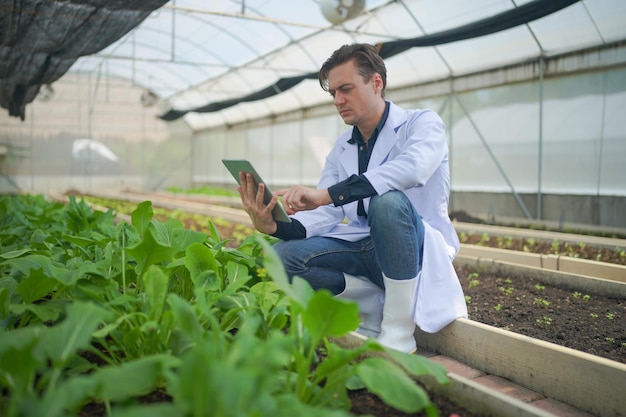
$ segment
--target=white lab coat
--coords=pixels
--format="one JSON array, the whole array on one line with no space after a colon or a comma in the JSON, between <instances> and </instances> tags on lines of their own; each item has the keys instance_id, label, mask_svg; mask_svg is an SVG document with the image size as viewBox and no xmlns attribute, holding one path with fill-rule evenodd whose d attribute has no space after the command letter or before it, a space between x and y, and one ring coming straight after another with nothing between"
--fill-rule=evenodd
<instances>
[{"instance_id":1,"label":"white lab coat","mask_svg":"<svg viewBox=\"0 0 626 417\"><path fill-rule=\"evenodd\" d=\"M431 110L405 110L391 103L388 118L377 139L365 175L379 195L391 190L402 190L410 199L425 223L425 238L421 277L416 291L415 322L423 331L435 333L458 317L467 317L467 310L463 293L451 261L459 250L458 236L448 216L449 185L448 149L445 134L445 125L439 116ZM324 236L353 241L369 236L370 231L366 219L357 217L357 201L338 207L333 205L321 206L314 210L297 212L294 216L306 229L307 237ZM353 145L347 143L351 136L352 129L348 129L337 141L327 157L318 188L325 189L358 173L358 156ZM364 206L368 209L370 199L365 199Z\"/></svg>"}]
</instances>

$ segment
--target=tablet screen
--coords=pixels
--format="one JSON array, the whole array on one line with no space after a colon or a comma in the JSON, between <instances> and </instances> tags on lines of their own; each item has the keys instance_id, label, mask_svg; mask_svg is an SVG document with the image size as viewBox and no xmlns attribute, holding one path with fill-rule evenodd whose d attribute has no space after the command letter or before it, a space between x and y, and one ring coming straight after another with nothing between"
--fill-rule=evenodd
<instances>
[{"instance_id":1,"label":"tablet screen","mask_svg":"<svg viewBox=\"0 0 626 417\"><path fill-rule=\"evenodd\" d=\"M237 160L231 160L223 159L222 161L231 174L235 179L238 184L239 182L239 172L250 173L255 181L256 185L260 183L265 184L264 201L265 204L269 203L273 195L273 194L267 184L260 176L249 161L241 159ZM272 211L272 216L275 221L292 222L279 201Z\"/></svg>"}]
</instances>

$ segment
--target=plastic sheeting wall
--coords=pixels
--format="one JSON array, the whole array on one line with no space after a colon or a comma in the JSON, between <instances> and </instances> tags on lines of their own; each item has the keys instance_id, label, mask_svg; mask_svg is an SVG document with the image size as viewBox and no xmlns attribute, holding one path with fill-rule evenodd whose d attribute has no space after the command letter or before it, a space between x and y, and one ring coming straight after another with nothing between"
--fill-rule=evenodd
<instances>
[{"instance_id":1,"label":"plastic sheeting wall","mask_svg":"<svg viewBox=\"0 0 626 417\"><path fill-rule=\"evenodd\" d=\"M457 191L487 191L506 192L511 190L478 135L481 135L517 191L526 193L542 191L552 193L626 196L626 184L624 180L624 165L626 154L626 133L624 117L626 106L626 69L557 78L544 81L543 106L540 113L539 87L537 82L518 84L461 94L457 97L471 114L465 115L458 102L454 102L451 121L448 113L448 125L452 127L453 177L453 189Z\"/></svg>"},{"instance_id":2,"label":"plastic sheeting wall","mask_svg":"<svg viewBox=\"0 0 626 417\"><path fill-rule=\"evenodd\" d=\"M190 158L191 146L189 129L183 121L168 124L157 118L157 106L145 107L140 105L143 89L124 79L76 74L68 74L54 85L54 94L45 100L40 97L28 106L28 117L25 122L0 111L0 145L7 150L7 156L0 155L0 193L26 192L45 193L51 191L64 192L70 188L86 192L96 192L127 187L152 189L173 185L184 187L189 184L191 175ZM91 147L78 148L84 139L93 139Z\"/></svg>"},{"instance_id":3,"label":"plastic sheeting wall","mask_svg":"<svg viewBox=\"0 0 626 417\"><path fill-rule=\"evenodd\" d=\"M626 160L626 68L617 68L524 82L412 100L397 101L402 106L434 109L441 115L448 127L453 193L543 194L609 196L626 197L623 165ZM234 186L234 182L221 163L221 158L245 158L250 159L271 186L282 186L296 183L315 185L323 164L324 157L340 133L347 128L335 112L324 116L304 117L300 120L253 127L205 132L196 136L194 158L194 182ZM524 217L524 209L531 218L541 216L541 207L522 202L523 208L500 214ZM602 221L618 227L626 227L623 220L606 219ZM463 205L462 209L472 212L484 211L484 207ZM389 93L388 98L394 101L394 93Z\"/></svg>"}]
</instances>

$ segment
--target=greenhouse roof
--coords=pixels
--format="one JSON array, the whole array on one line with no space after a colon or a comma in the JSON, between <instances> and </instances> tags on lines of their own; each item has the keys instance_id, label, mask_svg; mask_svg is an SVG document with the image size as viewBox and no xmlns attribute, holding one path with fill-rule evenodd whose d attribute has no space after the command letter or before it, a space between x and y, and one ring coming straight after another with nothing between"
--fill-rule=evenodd
<instances>
[{"instance_id":1,"label":"greenhouse roof","mask_svg":"<svg viewBox=\"0 0 626 417\"><path fill-rule=\"evenodd\" d=\"M506 65L542 56L548 56L626 40L626 0L441 0L436 2L423 0L210 0L136 0L132 1L76 0L24 0L20 10L13 6L2 6L3 42L0 46L0 104L7 109L12 99L16 115L21 115L15 101L22 98L22 105L31 101L42 85L52 83L67 71L89 73L99 77L123 77L146 90L141 99L143 106L158 103L163 106L161 117L165 120L185 119L193 129L233 124L310 107L330 101L317 82L317 71L325 59L340 45L355 42L366 42L378 45L387 63L390 88L419 84ZM339 3L352 5L353 9L334 10Z\"/></svg>"}]
</instances>

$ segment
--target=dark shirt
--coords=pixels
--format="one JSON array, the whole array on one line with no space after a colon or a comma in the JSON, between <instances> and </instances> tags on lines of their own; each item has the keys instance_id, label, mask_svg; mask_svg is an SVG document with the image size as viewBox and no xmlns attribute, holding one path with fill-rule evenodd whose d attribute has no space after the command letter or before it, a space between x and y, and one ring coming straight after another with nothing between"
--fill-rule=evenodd
<instances>
[{"instance_id":1,"label":"dark shirt","mask_svg":"<svg viewBox=\"0 0 626 417\"><path fill-rule=\"evenodd\" d=\"M353 174L348 178L328 188L328 191L332 201L335 206L341 206L358 200L357 215L367 217L364 207L362 199L370 197L377 193L369 181L363 174L367 169L372 152L378 136L388 117L390 105L387 101L385 110L381 119L367 142L364 141L360 131L357 127L353 127L351 139L347 143L357 146L359 175ZM272 235L283 240L298 239L306 238L306 228L298 221L293 218L291 223L277 222L277 231Z\"/></svg>"}]
</instances>

